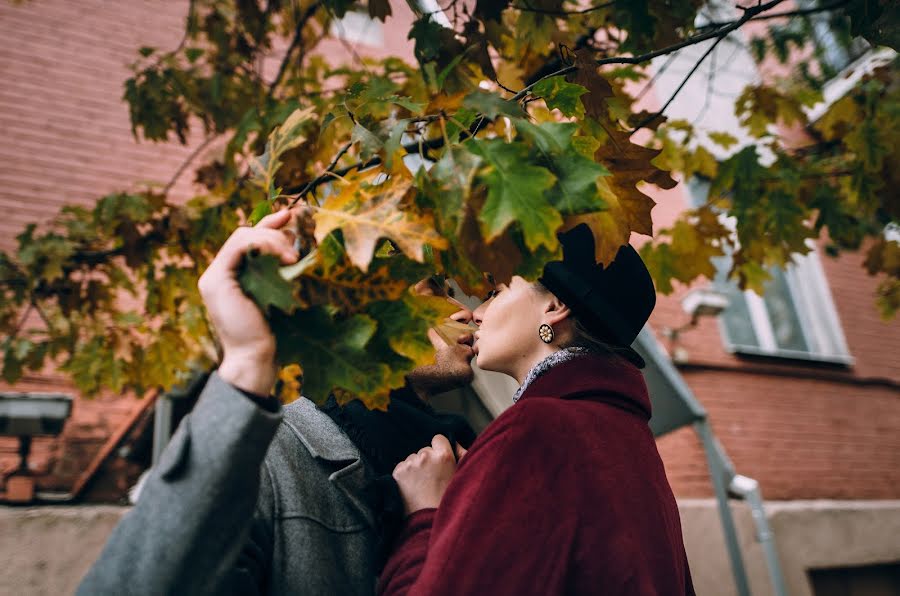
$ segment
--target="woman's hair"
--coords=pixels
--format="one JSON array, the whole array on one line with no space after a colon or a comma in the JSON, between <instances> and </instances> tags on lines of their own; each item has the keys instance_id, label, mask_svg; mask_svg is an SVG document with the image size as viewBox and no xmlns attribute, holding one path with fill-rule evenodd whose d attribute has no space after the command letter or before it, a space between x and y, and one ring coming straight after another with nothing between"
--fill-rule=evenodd
<instances>
[{"instance_id":1,"label":"woman's hair","mask_svg":"<svg viewBox=\"0 0 900 596\"><path fill-rule=\"evenodd\" d=\"M582 347L600 355L612 356L622 358L630 362L630 352L620 347L611 344L598 337L595 333L591 332L577 316L572 314L574 334L573 338L560 345L562 348L577 347ZM543 294L552 294L552 292L539 282L536 281L532 283L532 288L536 291Z\"/></svg>"}]
</instances>

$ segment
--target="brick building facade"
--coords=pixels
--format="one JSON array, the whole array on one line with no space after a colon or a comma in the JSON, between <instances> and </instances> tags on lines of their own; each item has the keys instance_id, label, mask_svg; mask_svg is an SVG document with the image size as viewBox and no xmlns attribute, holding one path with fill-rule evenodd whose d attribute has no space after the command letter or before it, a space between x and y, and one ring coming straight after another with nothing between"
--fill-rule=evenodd
<instances>
[{"instance_id":1,"label":"brick building facade","mask_svg":"<svg viewBox=\"0 0 900 596\"><path fill-rule=\"evenodd\" d=\"M768 500L900 501L900 321L884 322L875 309L873 296L877 280L864 273L861 254L845 254L838 258L819 258L846 348L846 363L728 350L724 325L708 317L667 345L681 354L677 365L688 384L709 412L712 426L740 473L757 479ZM146 181L167 182L192 148L134 141L121 86L128 74L127 64L140 46L175 47L181 36L188 3L151 0L123 3L100 0L36 0L22 4L0 3L0 158L4 165L0 170L0 248L11 249L16 236L28 222L46 222L66 203L89 204L104 193ZM140 469L122 459L115 449L127 426L130 433L146 419L147 400L109 395L93 399L76 399L72 416L59 439L36 439L30 463L41 473L39 488L65 493L78 483L92 463L101 464L82 498L89 501L118 501ZM674 492L681 499L711 497L710 479L701 447L690 428L661 437L659 445ZM678 301L689 289L683 287L671 297L661 297L650 324L658 331L680 327L689 319ZM692 201L686 184L668 192L656 192L655 224L661 229ZM14 391L75 391L59 374L26 375ZM15 439L0 438L0 469L8 471L17 461ZM380 34L385 46L370 51L411 54L406 39L390 37L386 30ZM188 174L174 186L174 196L187 197L192 190ZM412 13L398 6L396 19L409 22ZM658 97L665 98L665 77L660 77ZM688 98L680 102L685 111L698 103ZM898 552L882 562L900 561ZM894 512L888 523L897 524Z\"/></svg>"}]
</instances>

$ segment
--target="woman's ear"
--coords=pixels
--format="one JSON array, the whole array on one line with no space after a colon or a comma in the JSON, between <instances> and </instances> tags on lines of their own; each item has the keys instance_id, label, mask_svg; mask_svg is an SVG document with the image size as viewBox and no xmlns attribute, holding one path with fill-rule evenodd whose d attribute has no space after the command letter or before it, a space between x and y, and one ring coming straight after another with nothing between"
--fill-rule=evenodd
<instances>
[{"instance_id":1,"label":"woman's ear","mask_svg":"<svg viewBox=\"0 0 900 596\"><path fill-rule=\"evenodd\" d=\"M544 316L544 322L552 326L572 316L572 312L570 308L553 295L551 299L547 304Z\"/></svg>"}]
</instances>

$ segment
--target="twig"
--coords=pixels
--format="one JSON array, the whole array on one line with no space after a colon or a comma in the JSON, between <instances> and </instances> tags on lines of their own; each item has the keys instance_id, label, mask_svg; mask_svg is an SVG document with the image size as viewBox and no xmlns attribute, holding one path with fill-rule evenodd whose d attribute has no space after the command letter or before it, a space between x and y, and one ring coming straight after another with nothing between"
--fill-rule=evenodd
<instances>
[{"instance_id":1,"label":"twig","mask_svg":"<svg viewBox=\"0 0 900 596\"><path fill-rule=\"evenodd\" d=\"M273 82L269 85L269 89L267 95L267 100L272 98L274 93L284 76L290 63L291 56L302 40L302 31L309 19L313 16L317 9L322 5L318 1L311 4L300 18L297 23L291 43L286 51L279 68L279 70Z\"/></svg>"},{"instance_id":2,"label":"twig","mask_svg":"<svg viewBox=\"0 0 900 596\"><path fill-rule=\"evenodd\" d=\"M613 0L594 6L585 9L572 11L558 11L536 8L529 6L527 0L525 0L526 6L514 5L510 7L525 12L531 12L541 14L556 16L569 16L585 14L595 11L610 7L618 2L620 0Z\"/></svg>"},{"instance_id":3,"label":"twig","mask_svg":"<svg viewBox=\"0 0 900 596\"><path fill-rule=\"evenodd\" d=\"M850 0L839 0L830 4L804 9L799 9L777 13L773 13L756 16L751 19L755 21L775 19L778 18L800 16L834 10L848 4ZM726 21L722 22L713 22L707 23L697 28L698 32L706 29L719 27L731 24L737 21Z\"/></svg>"},{"instance_id":4,"label":"twig","mask_svg":"<svg viewBox=\"0 0 900 596\"><path fill-rule=\"evenodd\" d=\"M656 81L671 65L677 57L678 53L674 53L669 56L665 62L635 96L635 101L639 100L646 94Z\"/></svg>"},{"instance_id":5,"label":"twig","mask_svg":"<svg viewBox=\"0 0 900 596\"><path fill-rule=\"evenodd\" d=\"M671 104L700 66L715 49L724 37L718 37L711 45L691 69L673 93L659 111L647 117L638 124L629 134L632 135L658 118L663 115L665 111Z\"/></svg>"},{"instance_id":6,"label":"twig","mask_svg":"<svg viewBox=\"0 0 900 596\"><path fill-rule=\"evenodd\" d=\"M17 323L15 327L5 341L8 341L17 337L19 332L20 332L28 318L31 312L34 308L33 300L28 306L20 319Z\"/></svg>"},{"instance_id":7,"label":"twig","mask_svg":"<svg viewBox=\"0 0 900 596\"><path fill-rule=\"evenodd\" d=\"M723 38L755 16L780 4L783 0L770 0L769 2L745 9L744 15L739 19L715 31L695 36L676 44L638 56L605 58L596 60L596 65L615 64L640 64L709 39L718 38L712 47L716 46ZM571 73L577 68L572 65L544 75L528 85L512 97L510 101L520 101L542 80ZM407 153L419 152L423 150L441 148L444 144L444 138L438 137L420 144L414 143L402 146ZM330 173L342 176L356 169L362 170L382 163L382 159L376 156L364 162L361 161ZM304 194L309 192L327 179L321 175L299 187ZM480 116L467 132L472 138L487 120L484 116ZM709 54L709 49L703 59Z\"/></svg>"},{"instance_id":8,"label":"twig","mask_svg":"<svg viewBox=\"0 0 900 596\"><path fill-rule=\"evenodd\" d=\"M310 191L327 179L334 170L338 162L349 149L352 145L352 142L348 142L342 148L329 164L325 171L314 179L309 181L296 195L292 195L293 199L289 206L292 207Z\"/></svg>"},{"instance_id":9,"label":"twig","mask_svg":"<svg viewBox=\"0 0 900 596\"><path fill-rule=\"evenodd\" d=\"M785 0L770 0L769 2L746 9L742 18L726 24L720 29L691 37L676 44L637 56L614 57L595 60L595 64L599 66L611 64L641 64L662 56L713 38L726 36L760 13L768 11ZM523 97L538 83L544 79L567 74L575 71L576 67L572 65L545 76L526 87L512 98L517 101Z\"/></svg>"},{"instance_id":10,"label":"twig","mask_svg":"<svg viewBox=\"0 0 900 596\"><path fill-rule=\"evenodd\" d=\"M183 173L187 168L199 154L203 150L214 140L220 136L219 134L213 134L208 137L198 146L194 149L182 163L165 186L163 189L162 193L165 197Z\"/></svg>"}]
</instances>

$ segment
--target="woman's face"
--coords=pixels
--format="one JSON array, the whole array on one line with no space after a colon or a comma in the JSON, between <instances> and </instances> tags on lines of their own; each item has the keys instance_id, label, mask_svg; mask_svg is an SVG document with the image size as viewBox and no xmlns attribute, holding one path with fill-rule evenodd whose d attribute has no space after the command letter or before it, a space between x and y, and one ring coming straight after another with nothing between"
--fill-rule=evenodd
<instances>
[{"instance_id":1,"label":"woman's face","mask_svg":"<svg viewBox=\"0 0 900 596\"><path fill-rule=\"evenodd\" d=\"M474 311L474 319L479 328L475 335L474 349L479 367L483 369L505 373L515 377L522 363L531 357L542 343L539 337L538 330L542 322L546 307L547 298L532 288L530 283L520 277L514 276L508 285L502 284L497 285L491 297Z\"/></svg>"}]
</instances>

